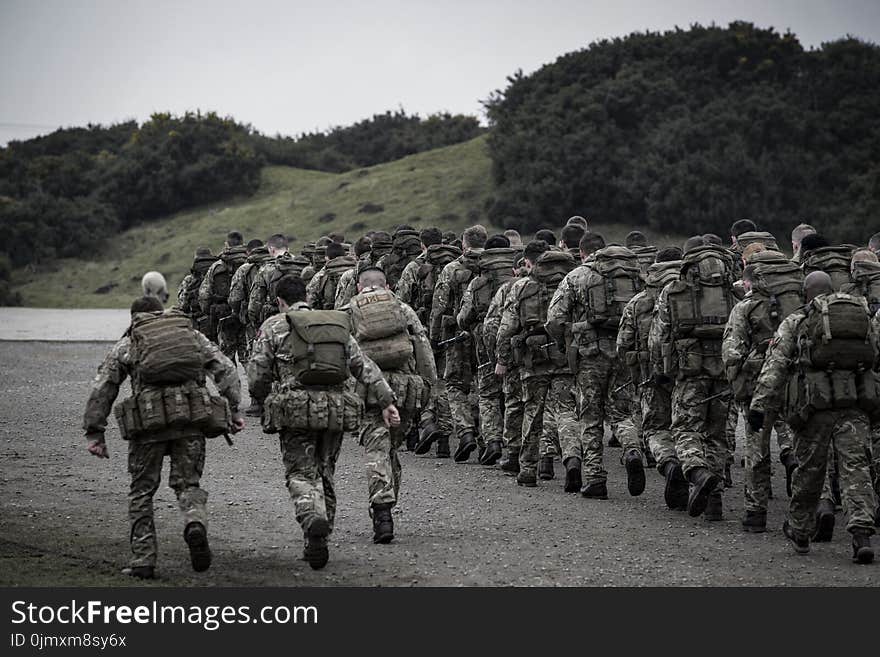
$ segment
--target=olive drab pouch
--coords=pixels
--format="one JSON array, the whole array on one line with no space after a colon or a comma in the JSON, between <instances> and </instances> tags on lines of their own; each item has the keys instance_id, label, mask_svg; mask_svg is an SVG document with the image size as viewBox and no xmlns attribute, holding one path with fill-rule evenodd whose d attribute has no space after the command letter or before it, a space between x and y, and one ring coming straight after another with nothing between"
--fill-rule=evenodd
<instances>
[{"instance_id":1,"label":"olive drab pouch","mask_svg":"<svg viewBox=\"0 0 880 657\"><path fill-rule=\"evenodd\" d=\"M852 255L852 248L845 246L831 246L814 249L802 255L802 266L805 276L816 271L823 271L831 277L834 291L840 291L851 282L850 274Z\"/></svg>"},{"instance_id":2,"label":"olive drab pouch","mask_svg":"<svg viewBox=\"0 0 880 657\"><path fill-rule=\"evenodd\" d=\"M703 353L701 341L695 338L688 338L675 340L675 352L678 358L675 369L681 377L695 377L700 375L703 371Z\"/></svg>"},{"instance_id":3,"label":"olive drab pouch","mask_svg":"<svg viewBox=\"0 0 880 657\"><path fill-rule=\"evenodd\" d=\"M843 370L833 370L829 375L831 380L832 394L835 409L850 408L857 406L858 402L858 396L856 376L854 372Z\"/></svg>"},{"instance_id":4,"label":"olive drab pouch","mask_svg":"<svg viewBox=\"0 0 880 657\"><path fill-rule=\"evenodd\" d=\"M279 389L269 394L264 401L263 431L267 433L274 433L286 429L293 430L341 432L346 429L346 416L350 421L353 416L350 410L346 411L346 396L342 391L313 389L282 385Z\"/></svg>"},{"instance_id":5,"label":"olive drab pouch","mask_svg":"<svg viewBox=\"0 0 880 657\"><path fill-rule=\"evenodd\" d=\"M618 329L625 305L643 288L642 277L637 256L627 248L619 246L609 246L596 252L591 266L592 274L588 277L587 302L587 319L598 327L610 330Z\"/></svg>"},{"instance_id":6,"label":"olive drab pouch","mask_svg":"<svg viewBox=\"0 0 880 657\"><path fill-rule=\"evenodd\" d=\"M142 389L135 396L138 411L141 421L141 425L144 432L152 432L164 430L168 427L164 406L163 389L150 387Z\"/></svg>"},{"instance_id":7,"label":"olive drab pouch","mask_svg":"<svg viewBox=\"0 0 880 657\"><path fill-rule=\"evenodd\" d=\"M624 358L626 367L629 373L631 380L637 383L644 380L638 351L627 351Z\"/></svg>"},{"instance_id":8,"label":"olive drab pouch","mask_svg":"<svg viewBox=\"0 0 880 657\"><path fill-rule=\"evenodd\" d=\"M834 405L832 382L827 372L821 371L806 371L803 377L804 388L803 393L803 398L800 402L799 415L805 424L815 412L833 409Z\"/></svg>"},{"instance_id":9,"label":"olive drab pouch","mask_svg":"<svg viewBox=\"0 0 880 657\"><path fill-rule=\"evenodd\" d=\"M873 424L880 422L880 373L873 370L867 370L856 375L856 380L858 403L859 408L868 414Z\"/></svg>"},{"instance_id":10,"label":"olive drab pouch","mask_svg":"<svg viewBox=\"0 0 880 657\"><path fill-rule=\"evenodd\" d=\"M115 405L114 412L120 431L121 437L125 440L131 440L136 439L142 435L143 431L143 427L141 422L136 399L132 396Z\"/></svg>"},{"instance_id":11,"label":"olive drab pouch","mask_svg":"<svg viewBox=\"0 0 880 657\"><path fill-rule=\"evenodd\" d=\"M801 361L813 369L859 371L873 369L877 358L876 338L871 328L871 318L864 298L838 293L817 296L809 305L807 315L800 330Z\"/></svg>"},{"instance_id":12,"label":"olive drab pouch","mask_svg":"<svg viewBox=\"0 0 880 657\"><path fill-rule=\"evenodd\" d=\"M448 340L454 337L458 332L458 325L455 317L448 315L444 315L441 319L441 340Z\"/></svg>"},{"instance_id":13,"label":"olive drab pouch","mask_svg":"<svg viewBox=\"0 0 880 657\"><path fill-rule=\"evenodd\" d=\"M395 295L388 290L382 289L357 294L350 302L350 309L352 332L362 351L382 370L394 370L405 366L414 355L413 344L409 334L407 320L400 302Z\"/></svg>"},{"instance_id":14,"label":"olive drab pouch","mask_svg":"<svg viewBox=\"0 0 880 657\"><path fill-rule=\"evenodd\" d=\"M720 247L709 245L696 248L685 254L682 263L680 278L669 285L668 302L673 338L691 337L705 339L721 339L730 313L735 303L732 287L732 258L726 250Z\"/></svg>"},{"instance_id":15,"label":"olive drab pouch","mask_svg":"<svg viewBox=\"0 0 880 657\"><path fill-rule=\"evenodd\" d=\"M349 376L349 357L350 323L348 315L344 312L328 310L319 311L303 310L288 311L286 317L290 330L281 349L292 358L292 374L303 385L339 385L345 382Z\"/></svg>"},{"instance_id":16,"label":"olive drab pouch","mask_svg":"<svg viewBox=\"0 0 880 657\"><path fill-rule=\"evenodd\" d=\"M749 231L739 235L736 239L740 252L745 251L746 248L752 244L759 243L764 245L769 251L780 252L776 239L771 233L763 231Z\"/></svg>"},{"instance_id":17,"label":"olive drab pouch","mask_svg":"<svg viewBox=\"0 0 880 657\"><path fill-rule=\"evenodd\" d=\"M172 427L182 427L192 424L189 392L184 386L169 386L162 389L164 408L167 426Z\"/></svg>"},{"instance_id":18,"label":"olive drab pouch","mask_svg":"<svg viewBox=\"0 0 880 657\"><path fill-rule=\"evenodd\" d=\"M132 364L135 376L142 384L153 385L164 385L204 380L204 363L199 342L191 327L190 319L182 313L174 311L168 311L164 313L137 313L133 319L131 329Z\"/></svg>"}]
</instances>

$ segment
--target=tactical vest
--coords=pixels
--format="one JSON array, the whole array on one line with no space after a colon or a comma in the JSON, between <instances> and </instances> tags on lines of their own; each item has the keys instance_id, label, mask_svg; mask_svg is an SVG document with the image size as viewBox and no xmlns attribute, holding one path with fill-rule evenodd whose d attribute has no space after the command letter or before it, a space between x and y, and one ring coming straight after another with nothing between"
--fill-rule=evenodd
<instances>
[{"instance_id":1,"label":"tactical vest","mask_svg":"<svg viewBox=\"0 0 880 657\"><path fill-rule=\"evenodd\" d=\"M436 244L428 247L425 257L425 261L419 268L417 274L418 287L417 298L413 299L413 306L422 322L425 323L430 316L437 279L445 266L462 255L461 250L453 246L442 244Z\"/></svg>"},{"instance_id":2,"label":"tactical vest","mask_svg":"<svg viewBox=\"0 0 880 657\"><path fill-rule=\"evenodd\" d=\"M588 278L590 282L586 291L586 320L596 328L617 331L626 305L642 288L642 281L637 256L628 249L618 246L610 246L595 252L591 267L592 275Z\"/></svg>"},{"instance_id":3,"label":"tactical vest","mask_svg":"<svg viewBox=\"0 0 880 657\"><path fill-rule=\"evenodd\" d=\"M771 233L762 231L750 231L741 234L736 238L738 250L740 254L750 245L756 243L762 243L768 250L780 252L776 239Z\"/></svg>"},{"instance_id":4,"label":"tactical vest","mask_svg":"<svg viewBox=\"0 0 880 657\"><path fill-rule=\"evenodd\" d=\"M389 290L379 289L361 293L351 299L350 308L353 334L361 350L383 370L399 370L408 364L414 353L413 345L409 334L406 318L400 301Z\"/></svg>"},{"instance_id":5,"label":"tactical vest","mask_svg":"<svg viewBox=\"0 0 880 657\"><path fill-rule=\"evenodd\" d=\"M852 248L845 246L832 246L818 248L810 251L803 255L801 263L805 276L816 271L823 271L831 277L834 291L840 291L843 287L851 282L850 273L852 254Z\"/></svg>"},{"instance_id":6,"label":"tactical vest","mask_svg":"<svg viewBox=\"0 0 880 657\"><path fill-rule=\"evenodd\" d=\"M133 375L139 385L169 385L195 381L204 381L204 364L199 343L192 329L190 319L184 314L173 310L163 313L149 313L137 314L132 322L130 334Z\"/></svg>"},{"instance_id":7,"label":"tactical vest","mask_svg":"<svg viewBox=\"0 0 880 657\"><path fill-rule=\"evenodd\" d=\"M869 309L873 315L880 311L880 264L866 261L858 261L852 264L852 282L842 287L841 291L852 295L864 297L868 304Z\"/></svg>"},{"instance_id":8,"label":"tactical vest","mask_svg":"<svg viewBox=\"0 0 880 657\"><path fill-rule=\"evenodd\" d=\"M216 268L213 276L211 293L212 297L212 304L227 304L232 278L239 267L247 261L246 249L243 247L234 247L224 251L219 257L222 264Z\"/></svg>"},{"instance_id":9,"label":"tactical vest","mask_svg":"<svg viewBox=\"0 0 880 657\"><path fill-rule=\"evenodd\" d=\"M514 278L513 267L517 254L516 250L509 248L493 248L484 250L481 254L479 260L480 273L473 284L472 291L474 308L477 322L481 325L485 318L494 295L501 286Z\"/></svg>"},{"instance_id":10,"label":"tactical vest","mask_svg":"<svg viewBox=\"0 0 880 657\"><path fill-rule=\"evenodd\" d=\"M547 320L547 311L554 293L565 276L576 267L576 262L568 253L559 251L547 251L536 262L518 297L518 311L521 333L514 337L512 346L515 361L528 371L538 367L564 367L567 363L565 354L560 351L555 342L546 333L544 326Z\"/></svg>"},{"instance_id":11,"label":"tactical vest","mask_svg":"<svg viewBox=\"0 0 880 657\"><path fill-rule=\"evenodd\" d=\"M314 309L331 309L334 307L336 291L340 278L344 272L356 267L358 261L352 256L340 256L325 264L323 280L313 302Z\"/></svg>"}]
</instances>

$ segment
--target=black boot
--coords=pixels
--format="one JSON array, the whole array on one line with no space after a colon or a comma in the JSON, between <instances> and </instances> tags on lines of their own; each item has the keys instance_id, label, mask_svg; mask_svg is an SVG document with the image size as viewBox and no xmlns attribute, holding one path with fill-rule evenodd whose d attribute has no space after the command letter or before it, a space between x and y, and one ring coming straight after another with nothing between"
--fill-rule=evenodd
<instances>
[{"instance_id":1,"label":"black boot","mask_svg":"<svg viewBox=\"0 0 880 657\"><path fill-rule=\"evenodd\" d=\"M641 453L635 449L630 449L627 453L624 459L624 464L627 474L627 484L630 496L639 496L644 492L646 483L644 466Z\"/></svg>"},{"instance_id":2,"label":"black boot","mask_svg":"<svg viewBox=\"0 0 880 657\"><path fill-rule=\"evenodd\" d=\"M146 566L136 566L124 568L121 573L137 579L155 579L155 566L144 565Z\"/></svg>"},{"instance_id":3,"label":"black boot","mask_svg":"<svg viewBox=\"0 0 880 657\"><path fill-rule=\"evenodd\" d=\"M437 440L436 457L439 458L449 458L451 455L449 441L449 436L442 432Z\"/></svg>"},{"instance_id":4,"label":"black boot","mask_svg":"<svg viewBox=\"0 0 880 657\"><path fill-rule=\"evenodd\" d=\"M520 472L519 455L519 449L515 448L508 448L508 458L500 462L500 469L507 474L511 475L515 475Z\"/></svg>"},{"instance_id":5,"label":"black boot","mask_svg":"<svg viewBox=\"0 0 880 657\"><path fill-rule=\"evenodd\" d=\"M867 530L862 529L858 529L853 532L852 540L853 552L853 562L860 564L869 564L873 562L874 558L874 551L871 546L870 535Z\"/></svg>"},{"instance_id":6,"label":"black boot","mask_svg":"<svg viewBox=\"0 0 880 657\"><path fill-rule=\"evenodd\" d=\"M201 522L191 522L185 527L184 534L184 539L188 546L191 558L191 563L194 571L201 572L208 570L211 564L212 555L209 547L206 528Z\"/></svg>"},{"instance_id":7,"label":"black boot","mask_svg":"<svg viewBox=\"0 0 880 657\"><path fill-rule=\"evenodd\" d=\"M780 455L780 460L785 468L786 484L787 493L789 498L792 496L792 481L794 472L798 466L798 462L792 450L789 449Z\"/></svg>"},{"instance_id":8,"label":"black boot","mask_svg":"<svg viewBox=\"0 0 880 657\"><path fill-rule=\"evenodd\" d=\"M705 512L704 513L704 519L708 521L719 521L723 520L722 492L717 490L710 494Z\"/></svg>"},{"instance_id":9,"label":"black boot","mask_svg":"<svg viewBox=\"0 0 880 657\"><path fill-rule=\"evenodd\" d=\"M410 429L406 435L406 439L405 439L407 451L414 452L416 447L420 440L420 436L418 428L415 424L410 427Z\"/></svg>"},{"instance_id":10,"label":"black boot","mask_svg":"<svg viewBox=\"0 0 880 657\"><path fill-rule=\"evenodd\" d=\"M537 487L537 477L534 470L528 469L530 470L520 470L516 477L516 481L517 485L527 487Z\"/></svg>"},{"instance_id":11,"label":"black boot","mask_svg":"<svg viewBox=\"0 0 880 657\"><path fill-rule=\"evenodd\" d=\"M783 533L791 542L796 553L800 555L807 555L810 551L810 541L808 537L796 535L788 520L785 520L783 526Z\"/></svg>"},{"instance_id":12,"label":"black boot","mask_svg":"<svg viewBox=\"0 0 880 657\"><path fill-rule=\"evenodd\" d=\"M581 459L577 457L569 457L564 463L566 470L566 475L564 491L570 493L575 493L579 492L583 484L582 483L581 469L582 463Z\"/></svg>"},{"instance_id":13,"label":"black boot","mask_svg":"<svg viewBox=\"0 0 880 657\"><path fill-rule=\"evenodd\" d=\"M602 480L603 481L596 481L588 483L581 488L581 495L586 498L591 499L607 500L608 498L607 486L606 481Z\"/></svg>"},{"instance_id":14,"label":"black boot","mask_svg":"<svg viewBox=\"0 0 880 657\"><path fill-rule=\"evenodd\" d=\"M742 521L742 527L745 532L750 533L762 533L766 532L766 511L753 511L747 510L744 518Z\"/></svg>"},{"instance_id":15,"label":"black boot","mask_svg":"<svg viewBox=\"0 0 880 657\"><path fill-rule=\"evenodd\" d=\"M391 513L392 504L387 503L382 504L376 504L372 505L372 516L374 532L373 543L389 544L394 539L393 528L393 521Z\"/></svg>"},{"instance_id":16,"label":"black boot","mask_svg":"<svg viewBox=\"0 0 880 657\"><path fill-rule=\"evenodd\" d=\"M709 496L722 482L721 478L714 474L704 467L699 467L690 471L687 477L691 484L687 502L687 511L689 516L694 517L698 517L704 513L708 504Z\"/></svg>"},{"instance_id":17,"label":"black boot","mask_svg":"<svg viewBox=\"0 0 880 657\"><path fill-rule=\"evenodd\" d=\"M545 456L540 459L538 467L538 477L542 480L551 480L555 477L554 466L554 458L551 456Z\"/></svg>"},{"instance_id":18,"label":"black boot","mask_svg":"<svg viewBox=\"0 0 880 657\"><path fill-rule=\"evenodd\" d=\"M321 569L329 562L329 551L327 541L327 537L330 532L330 525L326 518L317 517L312 519L306 532L306 543L303 557L309 564L311 568L316 570Z\"/></svg>"},{"instance_id":19,"label":"black boot","mask_svg":"<svg viewBox=\"0 0 880 657\"><path fill-rule=\"evenodd\" d=\"M468 461L471 452L478 446L472 432L465 432L461 437L453 458L456 463L463 463Z\"/></svg>"},{"instance_id":20,"label":"black boot","mask_svg":"<svg viewBox=\"0 0 880 657\"><path fill-rule=\"evenodd\" d=\"M480 464L486 466L492 466L497 462L502 455L502 442L499 440L490 440L487 444L486 448L480 460Z\"/></svg>"},{"instance_id":21,"label":"black boot","mask_svg":"<svg viewBox=\"0 0 880 657\"><path fill-rule=\"evenodd\" d=\"M816 513L816 528L812 538L813 542L830 542L832 541L835 524L835 509L834 504L831 500L825 499L820 499Z\"/></svg>"},{"instance_id":22,"label":"black boot","mask_svg":"<svg viewBox=\"0 0 880 657\"><path fill-rule=\"evenodd\" d=\"M415 447L414 452L419 455L427 454L430 450L432 444L440 438L440 431L438 426L433 422L429 422L420 430L419 439Z\"/></svg>"},{"instance_id":23,"label":"black boot","mask_svg":"<svg viewBox=\"0 0 880 657\"><path fill-rule=\"evenodd\" d=\"M688 501L688 483L683 474L680 463L676 460L671 460L664 465L663 472L665 478L664 499L668 508L674 510L682 510L686 509Z\"/></svg>"}]
</instances>

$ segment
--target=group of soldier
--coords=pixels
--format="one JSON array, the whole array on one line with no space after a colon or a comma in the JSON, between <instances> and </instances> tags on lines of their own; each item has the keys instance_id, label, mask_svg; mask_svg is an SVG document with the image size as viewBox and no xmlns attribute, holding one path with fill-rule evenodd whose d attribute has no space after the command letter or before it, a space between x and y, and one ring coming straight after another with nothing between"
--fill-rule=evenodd
<instances>
[{"instance_id":1,"label":"group of soldier","mask_svg":"<svg viewBox=\"0 0 880 657\"><path fill-rule=\"evenodd\" d=\"M374 543L393 541L392 510L400 494L402 448L464 463L472 459L515 477L516 485L532 487L555 478L555 461L562 461L565 491L600 501L609 497L604 449L606 425L625 472L629 496L645 492L647 468L655 468L663 479L666 506L712 522L723 519L723 492L730 487L738 419L745 420L743 531L765 532L771 487L771 436L774 431L791 502L782 530L799 554L808 553L812 541L831 541L837 510L846 512L855 563L871 563L880 474L880 232L864 247L833 245L806 223L792 231L793 259L783 254L773 237L745 219L732 224L730 246L714 234L692 236L682 247L652 247L643 233L632 231L621 245L608 243L576 215L558 233L542 229L525 245L515 229L492 235L477 224L456 235L433 228L370 232L349 245L339 233L320 238L293 255L284 234L247 242L233 230L218 257L201 247L170 311L157 301L164 283L143 282L145 295L132 305L132 327L103 362L87 405L85 427L91 453L105 457L104 429L122 380L131 375L133 397L117 406L116 417L129 440L132 576L153 577L157 548L151 506L164 454L172 458L170 485L178 495L194 569L210 566L204 493L198 482L204 463L205 437L241 430L245 414L260 418L264 433L278 433L286 482L304 538L303 558L315 569L326 565L336 506L334 472L344 435L354 435L364 450ZM242 414L236 360L246 366L251 404ZM213 426L194 410L202 397L220 419ZM180 395L188 398L192 415L172 422ZM185 366L186 353L200 353L198 374ZM165 400L163 422L153 420L155 399ZM215 381L220 397L207 392L205 374Z\"/></svg>"}]
</instances>

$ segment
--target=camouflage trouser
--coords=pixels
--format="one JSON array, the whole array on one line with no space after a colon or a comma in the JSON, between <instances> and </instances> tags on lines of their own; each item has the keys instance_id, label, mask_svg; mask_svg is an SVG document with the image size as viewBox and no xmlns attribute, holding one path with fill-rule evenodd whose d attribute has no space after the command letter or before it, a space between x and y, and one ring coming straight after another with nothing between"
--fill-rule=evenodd
<instances>
[{"instance_id":1,"label":"camouflage trouser","mask_svg":"<svg viewBox=\"0 0 880 657\"><path fill-rule=\"evenodd\" d=\"M829 444L833 445L837 455L843 505L848 517L847 529L851 532L856 528L874 533L873 516L876 506L876 499L869 473L871 456L870 433L870 424L866 415L858 409L816 412L801 430L796 431L794 438L794 448L799 464L794 473L789 513L792 529L801 536L811 536L815 528L815 515L828 463Z\"/></svg>"},{"instance_id":2,"label":"camouflage trouser","mask_svg":"<svg viewBox=\"0 0 880 657\"><path fill-rule=\"evenodd\" d=\"M642 387L640 397L642 413L642 429L646 442L656 461L658 469L662 471L666 463L673 460L677 460L675 445L671 429L672 417L671 394L671 385L652 382Z\"/></svg>"},{"instance_id":3,"label":"camouflage trouser","mask_svg":"<svg viewBox=\"0 0 880 657\"><path fill-rule=\"evenodd\" d=\"M539 446L539 458L559 456L562 452L556 418L551 407L551 400L548 398L545 403L545 412L543 420L543 426Z\"/></svg>"},{"instance_id":4,"label":"camouflage trouser","mask_svg":"<svg viewBox=\"0 0 880 657\"><path fill-rule=\"evenodd\" d=\"M238 362L242 364L246 364L249 356L248 349L249 344L243 329L233 334L229 334L224 331L218 332L218 345L222 352L234 363Z\"/></svg>"},{"instance_id":5,"label":"camouflage trouser","mask_svg":"<svg viewBox=\"0 0 880 657\"><path fill-rule=\"evenodd\" d=\"M726 464L734 464L734 458L736 447L736 433L740 411L739 405L734 401L730 401L728 409L728 413L725 430L725 434L727 446L727 453Z\"/></svg>"},{"instance_id":6,"label":"camouflage trouser","mask_svg":"<svg viewBox=\"0 0 880 657\"><path fill-rule=\"evenodd\" d=\"M437 381L432 387L428 404L422 412L420 419L420 427L432 422L436 423L441 431L448 436L452 435L453 429L452 417L450 409L446 382L443 374L445 367L445 358L443 352L435 352L435 360L438 373Z\"/></svg>"},{"instance_id":7,"label":"camouflage trouser","mask_svg":"<svg viewBox=\"0 0 880 657\"><path fill-rule=\"evenodd\" d=\"M744 448L745 470L744 476L745 480L744 497L746 511L766 512L768 499L771 489L771 460L769 435L764 439L761 431L755 432L746 422ZM784 453L792 448L792 441L791 432L787 424L781 419L777 419L774 423L777 443L780 453ZM742 412L743 416L747 416L751 403L749 399L735 404L738 410Z\"/></svg>"},{"instance_id":8,"label":"camouflage trouser","mask_svg":"<svg viewBox=\"0 0 880 657\"><path fill-rule=\"evenodd\" d=\"M873 478L875 492L880 500L880 426L873 428L872 435L872 480Z\"/></svg>"},{"instance_id":9,"label":"camouflage trouser","mask_svg":"<svg viewBox=\"0 0 880 657\"><path fill-rule=\"evenodd\" d=\"M449 406L455 435L460 439L463 434L467 432L476 433L472 400L471 400L473 376L473 345L471 341L450 345L446 352L445 379Z\"/></svg>"},{"instance_id":10,"label":"camouflage trouser","mask_svg":"<svg viewBox=\"0 0 880 657\"><path fill-rule=\"evenodd\" d=\"M169 487L175 492L185 525L198 521L207 527L207 515L206 511L207 493L198 486L203 471L205 455L205 437L193 437L160 442L129 441L128 468L131 479L129 498L130 541L132 556L131 566L155 566L157 557L157 545L153 509L153 496L159 487L164 455L170 455Z\"/></svg>"},{"instance_id":11,"label":"camouflage trouser","mask_svg":"<svg viewBox=\"0 0 880 657\"><path fill-rule=\"evenodd\" d=\"M294 505L296 518L305 533L315 518L326 518L329 522L332 530L336 509L336 497L334 481L335 469L342 441L342 433L283 429L280 434L280 445L285 472L286 485Z\"/></svg>"},{"instance_id":12,"label":"camouflage trouser","mask_svg":"<svg viewBox=\"0 0 880 657\"><path fill-rule=\"evenodd\" d=\"M696 403L702 400L722 392L727 388L727 381L706 376L680 379L676 381L672 396L672 430L677 455L686 476L693 469L701 467L707 468L713 473L723 478L728 447L725 429L728 416L729 402L725 399L716 399L706 403Z\"/></svg>"},{"instance_id":13,"label":"camouflage trouser","mask_svg":"<svg viewBox=\"0 0 880 657\"><path fill-rule=\"evenodd\" d=\"M480 429L484 441L496 440L501 441L503 436L504 422L504 396L502 388L502 379L494 374L494 363L491 364L477 371L477 383Z\"/></svg>"},{"instance_id":14,"label":"camouflage trouser","mask_svg":"<svg viewBox=\"0 0 880 657\"><path fill-rule=\"evenodd\" d=\"M389 428L385 425L381 409L371 406L366 409L358 442L364 447L366 458L365 464L369 501L370 505L387 503L394 505L398 502L401 479L401 466L397 452L405 439L405 429L409 424L413 413L401 408L401 426Z\"/></svg>"},{"instance_id":15,"label":"camouflage trouser","mask_svg":"<svg viewBox=\"0 0 880 657\"><path fill-rule=\"evenodd\" d=\"M575 400L573 394L573 376L564 374L530 376L523 380L522 384L524 404L522 430L522 441L520 455L520 469L535 472L538 463L540 443L544 428L544 421L548 419L556 426L563 444L574 445L578 443L579 433L577 425ZM572 453L568 455L563 448L563 456L573 455L574 447L571 447Z\"/></svg>"},{"instance_id":16,"label":"camouflage trouser","mask_svg":"<svg viewBox=\"0 0 880 657\"><path fill-rule=\"evenodd\" d=\"M632 405L631 392L628 386L617 393L613 392L614 388L629 379L618 359L609 357L599 351L594 355L581 359L577 374L578 411L582 426L583 474L584 484L606 480L607 474L603 462L603 447L604 425L607 420L623 448L622 455L631 449L642 450L631 415Z\"/></svg>"},{"instance_id":17,"label":"camouflage trouser","mask_svg":"<svg viewBox=\"0 0 880 657\"><path fill-rule=\"evenodd\" d=\"M524 407L522 383L519 370L515 369L508 371L503 380L504 404L503 433L503 440L506 447L518 450L521 446L522 440L522 431Z\"/></svg>"}]
</instances>

